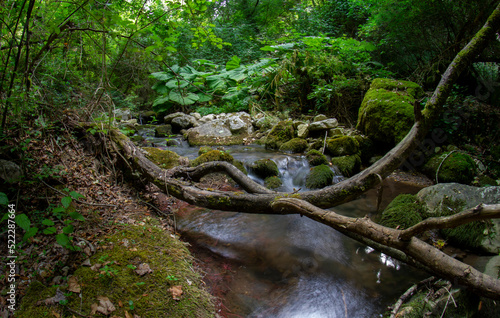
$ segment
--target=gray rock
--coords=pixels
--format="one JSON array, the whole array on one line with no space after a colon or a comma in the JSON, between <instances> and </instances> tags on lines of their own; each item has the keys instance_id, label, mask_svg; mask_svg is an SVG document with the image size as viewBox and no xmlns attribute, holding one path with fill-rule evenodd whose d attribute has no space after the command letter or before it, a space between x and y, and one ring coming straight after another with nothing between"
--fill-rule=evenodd
<instances>
[{"instance_id":1,"label":"gray rock","mask_svg":"<svg viewBox=\"0 0 500 318\"><path fill-rule=\"evenodd\" d=\"M442 183L420 190L416 195L418 200L426 205L428 211L431 215L437 213L442 209L455 209L457 204L461 207L461 211L474 207L482 203L487 204L500 204L500 186L484 187L476 187L455 183ZM489 234L485 233L481 243L481 248L488 252L496 254L500 253L500 219L491 219L493 226ZM448 206L453 203L456 206ZM491 235L493 233L496 235Z\"/></svg>"},{"instance_id":2,"label":"gray rock","mask_svg":"<svg viewBox=\"0 0 500 318\"><path fill-rule=\"evenodd\" d=\"M0 159L0 179L4 179L3 180L8 183L13 183L19 181L22 177L22 170L19 165L11 161L4 160Z\"/></svg>"},{"instance_id":3,"label":"gray rock","mask_svg":"<svg viewBox=\"0 0 500 318\"><path fill-rule=\"evenodd\" d=\"M171 124L174 129L175 130L179 131L183 129L188 129L199 125L197 121L194 117L189 115L184 114L181 116L179 116L172 119Z\"/></svg>"},{"instance_id":4,"label":"gray rock","mask_svg":"<svg viewBox=\"0 0 500 318\"><path fill-rule=\"evenodd\" d=\"M313 122L317 122L326 120L327 118L328 120L328 117L322 114L320 114L318 115L313 118Z\"/></svg>"},{"instance_id":5,"label":"gray rock","mask_svg":"<svg viewBox=\"0 0 500 318\"><path fill-rule=\"evenodd\" d=\"M305 124L299 124L297 128L297 137L300 138L307 138L307 137L309 133L309 125Z\"/></svg>"},{"instance_id":6,"label":"gray rock","mask_svg":"<svg viewBox=\"0 0 500 318\"><path fill-rule=\"evenodd\" d=\"M209 114L207 115L202 117L199 121L201 123L206 123L214 120L215 118L216 120L216 116L213 114Z\"/></svg>"},{"instance_id":7,"label":"gray rock","mask_svg":"<svg viewBox=\"0 0 500 318\"><path fill-rule=\"evenodd\" d=\"M199 120L203 117L199 114L200 113L194 112L189 115L193 116L196 120Z\"/></svg>"},{"instance_id":8,"label":"gray rock","mask_svg":"<svg viewBox=\"0 0 500 318\"><path fill-rule=\"evenodd\" d=\"M310 124L309 126L309 130L311 131L326 130L334 128L338 126L338 122L337 119L333 118L329 118L331 119L326 119L321 121L317 121Z\"/></svg>"},{"instance_id":9,"label":"gray rock","mask_svg":"<svg viewBox=\"0 0 500 318\"><path fill-rule=\"evenodd\" d=\"M164 119L164 123L166 124L170 124L174 118L187 115L181 112L177 112L165 116Z\"/></svg>"}]
</instances>

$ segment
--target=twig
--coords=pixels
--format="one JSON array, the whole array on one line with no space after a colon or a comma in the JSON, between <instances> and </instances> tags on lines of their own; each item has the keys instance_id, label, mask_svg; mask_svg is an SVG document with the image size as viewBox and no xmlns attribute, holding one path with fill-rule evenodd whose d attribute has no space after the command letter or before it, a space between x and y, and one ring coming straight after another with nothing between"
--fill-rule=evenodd
<instances>
[{"instance_id":1,"label":"twig","mask_svg":"<svg viewBox=\"0 0 500 318\"><path fill-rule=\"evenodd\" d=\"M441 162L436 171L436 175L435 180L436 178L436 183L439 183L438 178L438 174L440 169L444 162L452 153L456 152L456 150L454 150L452 151L446 155L444 159Z\"/></svg>"},{"instance_id":2,"label":"twig","mask_svg":"<svg viewBox=\"0 0 500 318\"><path fill-rule=\"evenodd\" d=\"M347 307L345 299L345 295L342 288L340 288L342 295L344 305L345 313L345 318L348 318L348 314Z\"/></svg>"},{"instance_id":3,"label":"twig","mask_svg":"<svg viewBox=\"0 0 500 318\"><path fill-rule=\"evenodd\" d=\"M81 204L83 204L92 206L96 206L113 207L117 208L117 205L105 204L91 203L82 201L77 199L72 199L75 201ZM58 190L59 189L54 188L41 179L40 180L41 182L54 191L62 195L67 196L67 194Z\"/></svg>"},{"instance_id":4,"label":"twig","mask_svg":"<svg viewBox=\"0 0 500 318\"><path fill-rule=\"evenodd\" d=\"M409 297L413 295L414 292L420 288L420 287L436 280L436 277L432 276L413 285L400 297L394 306L393 310L391 312L390 318L395 318L397 313L402 305Z\"/></svg>"}]
</instances>

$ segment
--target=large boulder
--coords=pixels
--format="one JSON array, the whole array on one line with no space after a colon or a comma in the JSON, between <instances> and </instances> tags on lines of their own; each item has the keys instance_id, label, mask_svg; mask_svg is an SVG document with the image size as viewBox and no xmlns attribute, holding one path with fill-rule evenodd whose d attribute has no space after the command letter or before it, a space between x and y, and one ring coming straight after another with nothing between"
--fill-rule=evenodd
<instances>
[{"instance_id":1,"label":"large boulder","mask_svg":"<svg viewBox=\"0 0 500 318\"><path fill-rule=\"evenodd\" d=\"M193 146L204 145L225 145L242 144L246 138L253 133L253 127L251 118L249 114L240 111L239 113L214 115L209 115L202 117L200 121L202 124L196 127L189 129L187 133L187 137L189 144Z\"/></svg>"},{"instance_id":2,"label":"large boulder","mask_svg":"<svg viewBox=\"0 0 500 318\"><path fill-rule=\"evenodd\" d=\"M379 78L374 80L364 98L361 106L359 110L357 128L375 141L383 144L394 145L403 139L411 128L414 122L414 103L423 96L424 92L418 84L412 82Z\"/></svg>"},{"instance_id":3,"label":"large boulder","mask_svg":"<svg viewBox=\"0 0 500 318\"><path fill-rule=\"evenodd\" d=\"M420 190L416 196L419 201L426 206L427 216L443 216L457 213L476 206L481 203L488 204L500 204L500 186L484 187L479 188L456 183L442 183ZM500 254L500 220L496 219L489 221L478 221L466 224L453 229L440 231L452 242L470 248L476 248L483 251L495 254Z\"/></svg>"},{"instance_id":4,"label":"large boulder","mask_svg":"<svg viewBox=\"0 0 500 318\"><path fill-rule=\"evenodd\" d=\"M454 182L466 184L470 184L473 180L476 174L476 165L474 160L466 153L454 152L447 152L433 156L423 167L423 171L429 178L436 179L436 173L438 174L437 181L440 182L447 183Z\"/></svg>"}]
</instances>

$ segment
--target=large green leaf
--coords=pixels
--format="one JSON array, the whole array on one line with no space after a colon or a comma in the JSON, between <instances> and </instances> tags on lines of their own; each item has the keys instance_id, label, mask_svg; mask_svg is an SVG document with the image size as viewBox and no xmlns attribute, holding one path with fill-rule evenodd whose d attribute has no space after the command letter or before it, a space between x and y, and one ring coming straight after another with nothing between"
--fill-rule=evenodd
<instances>
[{"instance_id":1,"label":"large green leaf","mask_svg":"<svg viewBox=\"0 0 500 318\"><path fill-rule=\"evenodd\" d=\"M212 95L210 95L202 93L198 93L199 98L198 102L203 103L203 102L207 102L211 100L212 100Z\"/></svg>"},{"instance_id":2,"label":"large green leaf","mask_svg":"<svg viewBox=\"0 0 500 318\"><path fill-rule=\"evenodd\" d=\"M169 101L170 99L168 95L163 95L165 96L161 96L156 99L155 100L152 106L154 107L155 106L163 104Z\"/></svg>"},{"instance_id":3,"label":"large green leaf","mask_svg":"<svg viewBox=\"0 0 500 318\"><path fill-rule=\"evenodd\" d=\"M248 77L248 76L246 73L246 68L241 67L228 72L228 78L229 78L237 82L238 82L242 81Z\"/></svg>"},{"instance_id":4,"label":"large green leaf","mask_svg":"<svg viewBox=\"0 0 500 318\"><path fill-rule=\"evenodd\" d=\"M170 89L179 88L183 88L189 85L189 84L187 81L183 80L174 79L169 81L165 84L166 87Z\"/></svg>"},{"instance_id":5,"label":"large green leaf","mask_svg":"<svg viewBox=\"0 0 500 318\"><path fill-rule=\"evenodd\" d=\"M226 83L222 76L219 73L218 75L214 75L207 77L207 84L210 90L215 91L222 91L226 89Z\"/></svg>"},{"instance_id":6,"label":"large green leaf","mask_svg":"<svg viewBox=\"0 0 500 318\"><path fill-rule=\"evenodd\" d=\"M176 91L171 91L169 95L170 100L177 103L181 105L189 105L193 104L201 98L196 94L194 93L181 94L180 92Z\"/></svg>"},{"instance_id":7,"label":"large green leaf","mask_svg":"<svg viewBox=\"0 0 500 318\"><path fill-rule=\"evenodd\" d=\"M165 82L161 81L157 81L151 88L159 94L165 94L169 92L169 89L165 86Z\"/></svg>"},{"instance_id":8,"label":"large green leaf","mask_svg":"<svg viewBox=\"0 0 500 318\"><path fill-rule=\"evenodd\" d=\"M33 227L31 228L25 233L23 237L23 241L25 241L34 236L38 232L38 228L37 227Z\"/></svg>"},{"instance_id":9,"label":"large green leaf","mask_svg":"<svg viewBox=\"0 0 500 318\"><path fill-rule=\"evenodd\" d=\"M165 72L161 71L163 72L156 72L151 74L151 78L152 77L160 81L167 81L175 77L175 75L170 72Z\"/></svg>"}]
</instances>

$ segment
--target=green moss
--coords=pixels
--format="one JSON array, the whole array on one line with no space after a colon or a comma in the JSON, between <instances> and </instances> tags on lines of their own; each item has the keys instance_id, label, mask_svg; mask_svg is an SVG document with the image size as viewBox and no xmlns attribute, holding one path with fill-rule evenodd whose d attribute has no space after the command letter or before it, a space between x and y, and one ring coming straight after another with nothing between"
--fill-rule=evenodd
<instances>
[{"instance_id":1,"label":"green moss","mask_svg":"<svg viewBox=\"0 0 500 318\"><path fill-rule=\"evenodd\" d=\"M218 150L212 150L203 154L195 159L191 162L191 166L197 166L203 163L214 161L225 161L231 163L233 163L234 158L229 154L229 153Z\"/></svg>"},{"instance_id":2,"label":"green moss","mask_svg":"<svg viewBox=\"0 0 500 318\"><path fill-rule=\"evenodd\" d=\"M273 177L269 177L264 180L265 184L266 187L270 189L276 189L282 186L282 182L280 178L277 176L271 176Z\"/></svg>"},{"instance_id":3,"label":"green moss","mask_svg":"<svg viewBox=\"0 0 500 318\"><path fill-rule=\"evenodd\" d=\"M340 137L329 138L326 142L326 150L333 156L342 156L356 154L359 150L359 142L354 137L348 136L338 136Z\"/></svg>"},{"instance_id":4,"label":"green moss","mask_svg":"<svg viewBox=\"0 0 500 318\"><path fill-rule=\"evenodd\" d=\"M250 167L250 169L257 175L262 178L265 178L279 175L279 170L276 163L270 159L262 159L255 161Z\"/></svg>"},{"instance_id":5,"label":"green moss","mask_svg":"<svg viewBox=\"0 0 500 318\"><path fill-rule=\"evenodd\" d=\"M226 197L221 197L207 196L207 200L209 203L209 204L217 206L226 205L230 205L231 203L230 198Z\"/></svg>"},{"instance_id":6,"label":"green moss","mask_svg":"<svg viewBox=\"0 0 500 318\"><path fill-rule=\"evenodd\" d=\"M330 167L326 165L319 165L312 168L310 172L306 178L306 187L310 189L314 189L321 188L331 185L334 174Z\"/></svg>"},{"instance_id":7,"label":"green moss","mask_svg":"<svg viewBox=\"0 0 500 318\"><path fill-rule=\"evenodd\" d=\"M266 138L265 147L267 149L279 149L282 144L294 138L294 130L292 121L281 121L273 127L269 133Z\"/></svg>"},{"instance_id":8,"label":"green moss","mask_svg":"<svg viewBox=\"0 0 500 318\"><path fill-rule=\"evenodd\" d=\"M414 120L414 114L413 105L416 99L422 95L422 89L416 84L411 82L386 79L376 79L372 83L364 98L361 106L359 110L357 128L369 137L378 142L386 144L395 144L402 140L408 132L413 124Z\"/></svg>"},{"instance_id":9,"label":"green moss","mask_svg":"<svg viewBox=\"0 0 500 318\"><path fill-rule=\"evenodd\" d=\"M335 157L330 160L333 165L338 167L343 176L349 177L352 176L360 171L361 164L361 160L359 155L357 153L356 155L344 156L339 157Z\"/></svg>"},{"instance_id":10,"label":"green moss","mask_svg":"<svg viewBox=\"0 0 500 318\"><path fill-rule=\"evenodd\" d=\"M156 164L160 167L165 169L169 169L179 165L180 156L174 152L167 150L162 150L157 148L151 147L145 147L141 148L147 152L146 157Z\"/></svg>"},{"instance_id":11,"label":"green moss","mask_svg":"<svg viewBox=\"0 0 500 318\"><path fill-rule=\"evenodd\" d=\"M141 226L129 225L118 226L114 235L110 236L99 251L90 259L92 264L108 262L107 267L113 269L114 274L109 275L102 271L95 271L88 267L82 267L76 270L74 275L82 289L82 299L75 292L69 296L67 307L79 311L82 315L90 316L91 304L98 303L97 296L107 296L117 309L111 315L125 317L125 310L142 317L215 317L215 310L212 298L204 288L200 275L192 270L192 257L184 244L159 227L146 224ZM44 317L54 309L46 306L35 306L38 301L54 296L56 287L46 287L39 283L33 282L27 292L15 317ZM140 277L133 269L143 263L147 263L153 272ZM179 300L174 300L168 290L175 285L182 286L183 294ZM64 310L62 317L73 317L73 313ZM133 302L134 310L128 308L129 300ZM119 302L124 303L124 307L118 306Z\"/></svg>"},{"instance_id":12,"label":"green moss","mask_svg":"<svg viewBox=\"0 0 500 318\"><path fill-rule=\"evenodd\" d=\"M455 182L465 184L470 184L476 175L476 165L473 159L468 155L464 153L456 152L450 154L450 152L446 152L441 154L433 156L423 167L423 172L431 178L435 179L437 169L439 168L438 181L444 183Z\"/></svg>"},{"instance_id":13,"label":"green moss","mask_svg":"<svg viewBox=\"0 0 500 318\"><path fill-rule=\"evenodd\" d=\"M489 227L491 221L477 221L469 223L450 229L444 229L440 230L443 236L451 243L463 247L475 249L480 247L482 241L485 237L484 233ZM455 200L448 197L444 197L440 208L436 212L437 216L447 216L456 214L464 210L465 202L461 200Z\"/></svg>"},{"instance_id":14,"label":"green moss","mask_svg":"<svg viewBox=\"0 0 500 318\"><path fill-rule=\"evenodd\" d=\"M280 151L294 153L300 153L305 151L308 145L307 141L305 139L299 138L294 138L282 144L279 149Z\"/></svg>"},{"instance_id":15,"label":"green moss","mask_svg":"<svg viewBox=\"0 0 500 318\"><path fill-rule=\"evenodd\" d=\"M316 166L324 164L324 165L328 164L328 160L325 155L320 152L320 151L313 149L309 151L308 151L306 155L308 162L311 166Z\"/></svg>"},{"instance_id":16,"label":"green moss","mask_svg":"<svg viewBox=\"0 0 500 318\"><path fill-rule=\"evenodd\" d=\"M208 146L201 146L198 151L198 154L199 156L204 154L212 150L212 148Z\"/></svg>"},{"instance_id":17,"label":"green moss","mask_svg":"<svg viewBox=\"0 0 500 318\"><path fill-rule=\"evenodd\" d=\"M399 227L399 229L405 229L410 227L422 221L423 206L416 199L414 195L404 194L400 194L391 202L383 212L379 223L382 225L393 228Z\"/></svg>"}]
</instances>

